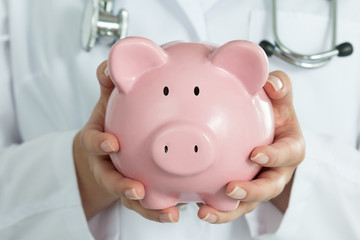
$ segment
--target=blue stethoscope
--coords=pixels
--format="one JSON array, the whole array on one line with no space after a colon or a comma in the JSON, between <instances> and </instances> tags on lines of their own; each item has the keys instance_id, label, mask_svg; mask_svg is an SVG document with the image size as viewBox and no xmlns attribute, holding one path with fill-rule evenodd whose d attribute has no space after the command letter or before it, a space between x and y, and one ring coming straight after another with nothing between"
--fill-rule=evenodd
<instances>
[{"instance_id":1,"label":"blue stethoscope","mask_svg":"<svg viewBox=\"0 0 360 240\"><path fill-rule=\"evenodd\" d=\"M126 37L128 25L128 13L125 9L120 9L117 16L112 15L113 9L113 0L89 0L84 11L82 33L82 46L86 51L90 51L94 46L96 42L100 42L112 45L116 41L122 38ZM265 40L261 41L259 45L262 47L268 56L274 55L292 64L305 68L318 68L325 65L335 56L343 57L351 55L353 51L351 43L346 42L336 45L337 23L337 0L331 0L332 32L332 45L331 49L327 51L309 55L300 54L293 51L284 45L279 38L277 28L277 13L276 0L272 0L272 21L273 33L275 41L274 45Z\"/></svg>"}]
</instances>

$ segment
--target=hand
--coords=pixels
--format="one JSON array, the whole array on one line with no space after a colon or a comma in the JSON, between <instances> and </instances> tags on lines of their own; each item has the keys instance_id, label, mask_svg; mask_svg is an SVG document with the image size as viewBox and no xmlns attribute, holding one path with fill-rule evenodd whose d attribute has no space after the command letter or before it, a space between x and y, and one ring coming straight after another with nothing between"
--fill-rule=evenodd
<instances>
[{"instance_id":1,"label":"hand","mask_svg":"<svg viewBox=\"0 0 360 240\"><path fill-rule=\"evenodd\" d=\"M292 103L292 88L290 79L284 72L277 71L271 73L264 88L272 102L273 106L275 121L275 134L274 141L271 145L258 147L253 150L250 157L252 161L264 167L254 180L247 182L233 182L229 183L226 190L226 194L232 198L241 200L239 207L233 211L229 212L221 212L209 206L203 205L199 208L198 215L200 219L213 223L221 223L233 221L240 216L253 210L260 202L272 200L273 204L278 207L284 213L287 207L292 184L292 180L295 169L302 161L305 155L305 142Z\"/></svg>"},{"instance_id":2,"label":"hand","mask_svg":"<svg viewBox=\"0 0 360 240\"><path fill-rule=\"evenodd\" d=\"M176 222L179 218L179 213L178 208L174 207L158 211L145 209L141 206L139 199L144 198L145 192L143 184L123 176L115 169L108 155L119 151L120 147L118 140L114 135L104 132L104 122L107 103L114 86L106 71L107 62L105 61L97 68L97 76L101 89L100 99L95 107L89 120L82 130L76 135L73 145L73 152L78 182L82 203L86 217L89 219L96 214L120 198L123 204L127 207L137 212L146 218L154 221L165 222Z\"/></svg>"}]
</instances>

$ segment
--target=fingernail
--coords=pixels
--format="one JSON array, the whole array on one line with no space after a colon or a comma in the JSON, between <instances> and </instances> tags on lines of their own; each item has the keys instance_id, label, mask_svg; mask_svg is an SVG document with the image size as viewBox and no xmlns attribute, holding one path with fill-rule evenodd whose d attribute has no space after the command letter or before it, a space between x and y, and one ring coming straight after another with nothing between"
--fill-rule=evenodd
<instances>
[{"instance_id":1,"label":"fingernail","mask_svg":"<svg viewBox=\"0 0 360 240\"><path fill-rule=\"evenodd\" d=\"M201 219L201 220L211 223L216 223L218 218L215 214L208 213L205 217Z\"/></svg>"},{"instance_id":2,"label":"fingernail","mask_svg":"<svg viewBox=\"0 0 360 240\"><path fill-rule=\"evenodd\" d=\"M159 218L160 220L160 222L165 223L173 223L175 222L173 217L172 214L161 214Z\"/></svg>"},{"instance_id":3,"label":"fingernail","mask_svg":"<svg viewBox=\"0 0 360 240\"><path fill-rule=\"evenodd\" d=\"M104 75L106 76L109 76L109 71L107 65L104 71Z\"/></svg>"},{"instance_id":4,"label":"fingernail","mask_svg":"<svg viewBox=\"0 0 360 240\"><path fill-rule=\"evenodd\" d=\"M233 190L233 191L227 194L227 195L231 197L231 198L238 199L240 200L245 198L247 194L247 192L243 189L238 186L236 186Z\"/></svg>"},{"instance_id":5,"label":"fingernail","mask_svg":"<svg viewBox=\"0 0 360 240\"><path fill-rule=\"evenodd\" d=\"M281 79L273 75L269 75L268 80L267 78L267 82L269 82L271 84L275 91L279 91L283 86L283 84L281 80L279 80Z\"/></svg>"},{"instance_id":6,"label":"fingernail","mask_svg":"<svg viewBox=\"0 0 360 240\"><path fill-rule=\"evenodd\" d=\"M100 147L104 152L108 153L115 152L115 150L113 146L111 144L109 140L105 140L100 144Z\"/></svg>"},{"instance_id":7,"label":"fingernail","mask_svg":"<svg viewBox=\"0 0 360 240\"><path fill-rule=\"evenodd\" d=\"M255 157L249 158L253 161L259 164L264 165L262 164L267 164L269 161L269 157L266 155L262 153L258 153Z\"/></svg>"},{"instance_id":8,"label":"fingernail","mask_svg":"<svg viewBox=\"0 0 360 240\"><path fill-rule=\"evenodd\" d=\"M126 197L132 200L138 200L142 198L138 196L135 189L133 188L131 189L125 190L124 194L125 194Z\"/></svg>"}]
</instances>

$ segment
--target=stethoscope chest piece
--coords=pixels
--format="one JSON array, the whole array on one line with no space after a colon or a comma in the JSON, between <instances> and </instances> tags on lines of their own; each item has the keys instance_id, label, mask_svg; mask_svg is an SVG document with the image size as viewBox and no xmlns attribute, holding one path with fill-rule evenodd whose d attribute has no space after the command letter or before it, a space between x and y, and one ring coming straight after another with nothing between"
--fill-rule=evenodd
<instances>
[{"instance_id":1,"label":"stethoscope chest piece","mask_svg":"<svg viewBox=\"0 0 360 240\"><path fill-rule=\"evenodd\" d=\"M81 40L82 46L86 51L90 51L95 45L96 41L100 41L106 44L111 44L127 35L128 21L128 13L125 9L120 9L117 16L112 16L113 6L113 0L90 0L87 4L83 16L83 23L81 36Z\"/></svg>"}]
</instances>

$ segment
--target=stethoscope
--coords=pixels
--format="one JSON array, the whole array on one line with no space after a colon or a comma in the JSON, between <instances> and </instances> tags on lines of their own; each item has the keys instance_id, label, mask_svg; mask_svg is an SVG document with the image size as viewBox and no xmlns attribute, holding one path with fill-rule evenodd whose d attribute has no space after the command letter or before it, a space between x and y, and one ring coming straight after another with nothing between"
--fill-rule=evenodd
<instances>
[{"instance_id":1,"label":"stethoscope","mask_svg":"<svg viewBox=\"0 0 360 240\"><path fill-rule=\"evenodd\" d=\"M83 17L82 40L82 46L86 51L90 51L98 41L111 45L119 39L126 37L128 25L128 11L121 9L116 17L112 15L113 9L113 0L90 0L86 6ZM332 22L332 44L331 49L327 51L309 55L300 54L293 51L284 45L279 38L277 28L277 15L276 0L272 0L272 21L273 33L275 41L275 45L265 40L261 41L259 45L262 47L268 56L274 55L292 64L305 68L317 68L326 65L334 56L338 56L342 57L351 55L353 51L353 47L350 43L346 42L336 45L337 23L337 0L332 0L331 8Z\"/></svg>"},{"instance_id":2,"label":"stethoscope","mask_svg":"<svg viewBox=\"0 0 360 240\"><path fill-rule=\"evenodd\" d=\"M83 20L81 36L81 43L84 50L89 51L92 49L97 41L107 44L111 45L118 40L127 36L128 20L128 13L125 9L120 9L117 16L112 16L113 10L113 0L92 0L87 2L83 15Z\"/></svg>"}]
</instances>

